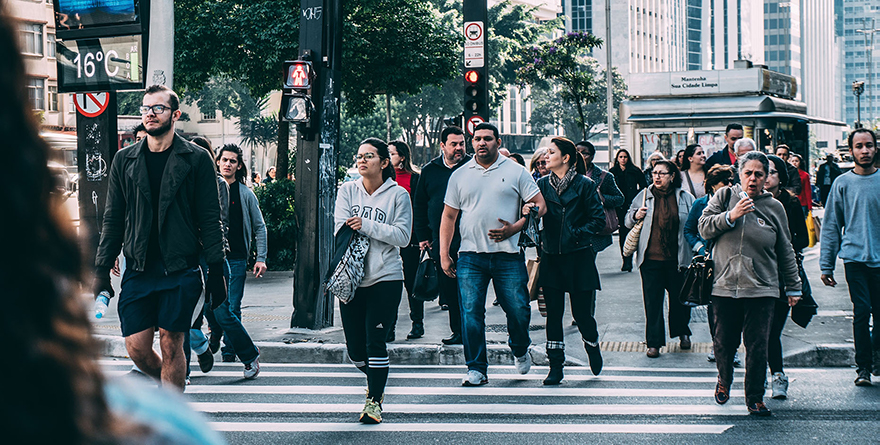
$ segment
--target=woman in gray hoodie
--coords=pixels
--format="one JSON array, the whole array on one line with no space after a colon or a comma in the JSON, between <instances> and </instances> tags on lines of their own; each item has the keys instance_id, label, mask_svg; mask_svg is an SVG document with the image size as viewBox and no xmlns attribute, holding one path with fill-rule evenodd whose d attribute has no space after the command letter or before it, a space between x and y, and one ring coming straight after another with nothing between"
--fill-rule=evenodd
<instances>
[{"instance_id":1,"label":"woman in gray hoodie","mask_svg":"<svg viewBox=\"0 0 880 445\"><path fill-rule=\"evenodd\" d=\"M712 304L715 320L714 349L719 376L715 392L715 401L720 404L727 403L733 378L733 358L742 338L746 346L745 389L745 401L750 414L768 417L771 413L763 401L769 338L776 300L780 297L779 276L784 280L785 293L792 307L800 299L801 286L793 248L790 241L789 226L784 206L763 188L769 171L769 159L762 153L754 151L742 155L737 162L741 184L723 188L713 195L697 225L702 238L715 242L712 252L715 264Z\"/></svg>"},{"instance_id":2,"label":"woman in gray hoodie","mask_svg":"<svg viewBox=\"0 0 880 445\"><path fill-rule=\"evenodd\" d=\"M335 231L344 225L370 238L370 244L364 262L364 276L352 300L346 304L340 304L340 312L350 360L367 376L368 390L366 404L360 416L360 422L374 424L381 422L381 409L389 368L389 362L385 340L394 323L403 286L404 274L399 249L408 245L412 227L412 212L409 193L394 181L395 176L387 144L377 138L369 138L362 142L357 153L357 169L362 178L344 184L339 189L334 212Z\"/></svg>"}]
</instances>

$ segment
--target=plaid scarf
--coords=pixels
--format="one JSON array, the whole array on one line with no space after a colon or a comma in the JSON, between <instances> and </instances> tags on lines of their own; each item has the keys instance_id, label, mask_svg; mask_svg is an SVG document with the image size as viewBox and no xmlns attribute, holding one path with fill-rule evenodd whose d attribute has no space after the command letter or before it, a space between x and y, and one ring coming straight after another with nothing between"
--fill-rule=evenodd
<instances>
[{"instance_id":1,"label":"plaid scarf","mask_svg":"<svg viewBox=\"0 0 880 445\"><path fill-rule=\"evenodd\" d=\"M560 179L555 173L551 172L549 181L551 185L557 193L560 197L569 186L572 181L575 177L577 173L574 168L569 168L565 175Z\"/></svg>"}]
</instances>

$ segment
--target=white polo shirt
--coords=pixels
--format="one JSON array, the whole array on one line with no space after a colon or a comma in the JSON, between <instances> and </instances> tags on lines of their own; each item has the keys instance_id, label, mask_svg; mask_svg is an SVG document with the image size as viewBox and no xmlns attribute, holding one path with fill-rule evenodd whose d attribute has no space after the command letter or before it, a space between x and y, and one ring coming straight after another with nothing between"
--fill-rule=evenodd
<instances>
[{"instance_id":1,"label":"white polo shirt","mask_svg":"<svg viewBox=\"0 0 880 445\"><path fill-rule=\"evenodd\" d=\"M539 193L539 188L527 170L517 163L499 154L497 160L489 168L484 168L478 164L474 157L450 176L444 202L448 206L460 210L461 214L459 227L462 239L459 252L494 253L518 253L517 236L513 236L501 242L492 241L488 235L490 229L502 228L499 218L512 224L521 218L521 203L529 200Z\"/></svg>"}]
</instances>

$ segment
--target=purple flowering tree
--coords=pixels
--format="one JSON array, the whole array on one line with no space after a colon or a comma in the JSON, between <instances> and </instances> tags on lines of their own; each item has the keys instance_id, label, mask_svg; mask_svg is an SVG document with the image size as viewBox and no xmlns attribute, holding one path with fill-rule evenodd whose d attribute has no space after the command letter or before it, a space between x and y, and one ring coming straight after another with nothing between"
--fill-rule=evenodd
<instances>
[{"instance_id":1,"label":"purple flowering tree","mask_svg":"<svg viewBox=\"0 0 880 445\"><path fill-rule=\"evenodd\" d=\"M602 95L592 88L593 84L601 79L595 78L596 70L590 68L591 59L588 55L590 51L602 45L603 40L587 32L572 32L558 38L543 42L537 45L523 50L519 57L519 67L516 72L516 77L521 87L530 86L547 90L553 85L558 85L558 97L575 108L577 112L576 122L585 140L588 135L586 106L602 99Z\"/></svg>"}]
</instances>

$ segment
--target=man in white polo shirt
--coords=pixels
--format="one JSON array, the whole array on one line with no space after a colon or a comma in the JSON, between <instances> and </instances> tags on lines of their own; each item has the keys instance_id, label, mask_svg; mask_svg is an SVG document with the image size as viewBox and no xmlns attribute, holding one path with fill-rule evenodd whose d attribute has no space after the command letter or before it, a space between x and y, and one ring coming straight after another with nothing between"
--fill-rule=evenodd
<instances>
[{"instance_id":1,"label":"man in white polo shirt","mask_svg":"<svg viewBox=\"0 0 880 445\"><path fill-rule=\"evenodd\" d=\"M475 153L474 157L451 175L447 188L440 228L440 257L443 270L450 277L457 277L459 286L464 350L468 371L462 382L463 386L479 386L487 383L487 355L485 333L485 312L488 283L492 280L496 296L507 317L509 341L517 369L522 374L528 373L531 365L529 327L530 311L525 263L513 235L519 233L525 221L520 215L522 202L534 202L542 216L545 211L545 202L534 180L524 167L498 153L500 143L497 127L488 123L476 125L472 142ZM457 266L452 260L449 250L458 216L461 239Z\"/></svg>"}]
</instances>

